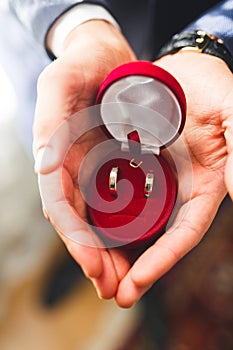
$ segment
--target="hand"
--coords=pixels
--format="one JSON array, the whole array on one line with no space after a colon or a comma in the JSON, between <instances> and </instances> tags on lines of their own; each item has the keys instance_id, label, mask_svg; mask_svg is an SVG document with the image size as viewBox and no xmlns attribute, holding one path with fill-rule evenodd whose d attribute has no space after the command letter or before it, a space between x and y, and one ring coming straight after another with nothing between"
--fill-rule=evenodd
<instances>
[{"instance_id":1,"label":"hand","mask_svg":"<svg viewBox=\"0 0 233 350\"><path fill-rule=\"evenodd\" d=\"M94 104L96 94L102 81L111 70L119 65L137 59L121 33L108 22L92 20L81 25L71 32L65 43L64 50L61 56L47 67L42 73L38 81L38 96L35 114L34 131L34 154L36 162L34 170L42 176L46 176L52 185L48 187L48 193L51 189L55 195L50 211L44 208L45 215L58 232L73 256L83 269L86 275L92 279L97 288L101 283L102 296L106 298L115 295L119 280L128 268L127 260L122 258L123 253L112 250L110 255L107 250L81 246L68 239L59 229L60 223L65 222L69 226L69 222L61 208L68 203L61 203L54 179L57 169L64 156L65 135L61 135L55 147L49 147L49 157L43 160L44 151L48 142L59 126L76 112ZM70 204L75 210L77 214L76 227L77 232L81 230L83 221L86 217L85 205L80 195L79 189L76 185L76 178L80 163L88 150L104 138L100 128L89 133L88 137L73 145L63 166L63 180L64 190Z\"/></svg>"},{"instance_id":2,"label":"hand","mask_svg":"<svg viewBox=\"0 0 233 350\"><path fill-rule=\"evenodd\" d=\"M185 141L190 153L193 170L193 189L191 198L184 198L178 217L187 209L185 216L173 231L173 226L158 240L137 259L124 278L120 282L116 296L117 303L125 308L132 305L163 275L201 240L214 218L221 202L228 191L232 199L233 197L233 77L231 72L224 62L219 59L208 55L188 52L162 57L155 63L173 74L180 83L183 88L187 98L187 120L184 132ZM181 183L181 192L184 190Z\"/></svg>"}]
</instances>

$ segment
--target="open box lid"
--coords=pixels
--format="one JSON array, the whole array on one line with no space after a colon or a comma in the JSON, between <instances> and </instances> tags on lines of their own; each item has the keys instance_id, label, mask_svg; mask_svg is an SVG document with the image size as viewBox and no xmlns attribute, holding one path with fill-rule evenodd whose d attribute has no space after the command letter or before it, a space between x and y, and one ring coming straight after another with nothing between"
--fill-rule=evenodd
<instances>
[{"instance_id":1,"label":"open box lid","mask_svg":"<svg viewBox=\"0 0 233 350\"><path fill-rule=\"evenodd\" d=\"M163 69L149 62L143 61L137 61L122 65L113 70L107 77L102 84L99 90L96 101L101 104L100 109L101 116L106 128L111 135L122 144L122 150L128 150L128 135L134 131L137 131L140 140L142 152L146 152L151 151L156 154L160 154L160 149L167 146L176 140L182 132L185 123L186 107L186 102L184 93L180 85L172 75Z\"/></svg>"}]
</instances>

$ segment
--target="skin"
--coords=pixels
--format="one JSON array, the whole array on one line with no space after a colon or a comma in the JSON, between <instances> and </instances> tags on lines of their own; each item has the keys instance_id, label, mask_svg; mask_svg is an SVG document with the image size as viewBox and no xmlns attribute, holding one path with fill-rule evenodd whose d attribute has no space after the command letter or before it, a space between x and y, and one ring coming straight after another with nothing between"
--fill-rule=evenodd
<instances>
[{"instance_id":1,"label":"skin","mask_svg":"<svg viewBox=\"0 0 233 350\"><path fill-rule=\"evenodd\" d=\"M183 87L187 100L187 120L183 134L191 158L193 170L193 189L190 197L186 194L185 187L181 188L182 205L178 215L176 228L171 227L165 234L146 250L127 251L122 248L107 249L82 246L68 239L59 229L59 221L66 220L61 210L57 216L44 209L45 216L57 230L72 256L82 268L85 274L93 283L99 296L105 299L114 298L119 306L128 308L132 306L156 281L168 271L186 254L198 244L214 219L219 206L227 192L233 197L233 82L232 73L223 61L212 56L193 52L184 52L162 58L155 63L173 74ZM102 81L111 70L119 65L137 59L121 33L110 24L103 21L89 21L78 27L67 37L62 55L47 67L38 79L38 96L35 114L34 133L34 151L36 172L46 176L52 174L63 157L62 151L59 145L51 150L50 160L46 163L41 162L43 151L51 136L59 125L75 112L94 104L95 96ZM105 137L100 130L93 130L88 135L72 146L64 163L63 170L63 186L69 205L73 207L77 214L77 231L85 230L81 224L82 219L86 220L86 208L80 194L76 179L80 163L87 151ZM185 216L180 222L179 218L185 210ZM188 174L184 174L184 184L188 179ZM57 212L56 202L53 211Z\"/></svg>"}]
</instances>

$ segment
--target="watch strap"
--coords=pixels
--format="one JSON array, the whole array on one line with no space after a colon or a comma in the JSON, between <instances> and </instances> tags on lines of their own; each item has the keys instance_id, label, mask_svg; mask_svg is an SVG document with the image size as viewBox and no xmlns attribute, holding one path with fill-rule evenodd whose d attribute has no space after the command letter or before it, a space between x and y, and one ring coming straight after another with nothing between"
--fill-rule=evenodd
<instances>
[{"instance_id":1,"label":"watch strap","mask_svg":"<svg viewBox=\"0 0 233 350\"><path fill-rule=\"evenodd\" d=\"M170 41L162 47L160 51L157 56L158 59L168 54L173 54L181 50L192 50L197 52L204 53L215 56L225 61L225 62L233 73L233 58L230 52L224 44L223 40L222 40L211 34L207 34L206 32L199 30L195 31L189 32L184 32L174 35Z\"/></svg>"}]
</instances>

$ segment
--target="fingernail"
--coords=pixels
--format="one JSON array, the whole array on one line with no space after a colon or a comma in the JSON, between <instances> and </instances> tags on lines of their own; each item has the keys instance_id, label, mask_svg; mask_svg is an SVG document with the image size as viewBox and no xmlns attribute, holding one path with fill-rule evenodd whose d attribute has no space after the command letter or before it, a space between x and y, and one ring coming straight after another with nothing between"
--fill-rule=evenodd
<instances>
[{"instance_id":1,"label":"fingernail","mask_svg":"<svg viewBox=\"0 0 233 350\"><path fill-rule=\"evenodd\" d=\"M96 283L95 279L92 278L90 279L96 291L97 295L99 299L103 300L103 297L100 290L99 289L97 285L97 281Z\"/></svg>"},{"instance_id":2,"label":"fingernail","mask_svg":"<svg viewBox=\"0 0 233 350\"><path fill-rule=\"evenodd\" d=\"M35 161L34 169L35 173L47 173L52 171L56 168L58 161L57 153L55 151L52 147L44 147L39 149L36 156Z\"/></svg>"},{"instance_id":3,"label":"fingernail","mask_svg":"<svg viewBox=\"0 0 233 350\"><path fill-rule=\"evenodd\" d=\"M38 173L36 174L40 173L41 169L41 166L44 153L44 148L42 148L38 150L35 160L34 169L35 173Z\"/></svg>"},{"instance_id":4,"label":"fingernail","mask_svg":"<svg viewBox=\"0 0 233 350\"><path fill-rule=\"evenodd\" d=\"M97 288L96 291L97 295L100 300L104 300L104 299L101 293Z\"/></svg>"}]
</instances>

